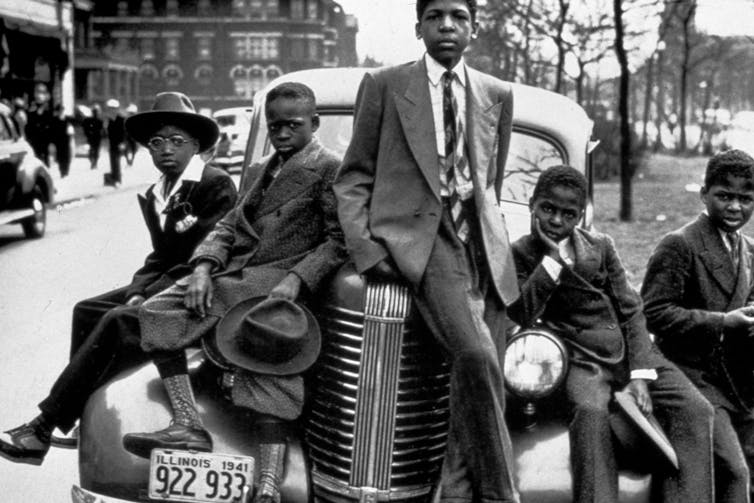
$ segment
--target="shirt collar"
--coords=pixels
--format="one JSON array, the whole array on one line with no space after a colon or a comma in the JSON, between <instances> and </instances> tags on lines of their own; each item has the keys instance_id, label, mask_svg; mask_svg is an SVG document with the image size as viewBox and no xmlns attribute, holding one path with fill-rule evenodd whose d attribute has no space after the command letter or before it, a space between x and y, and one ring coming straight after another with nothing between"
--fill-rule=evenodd
<instances>
[{"instance_id":1,"label":"shirt collar","mask_svg":"<svg viewBox=\"0 0 754 503\"><path fill-rule=\"evenodd\" d=\"M443 74L448 70L427 53L426 52L424 58L427 71L427 75L430 82L435 87L439 84ZM466 87L466 78L465 63L463 57L457 64L457 65L451 69L456 75L462 87Z\"/></svg>"},{"instance_id":2,"label":"shirt collar","mask_svg":"<svg viewBox=\"0 0 754 503\"><path fill-rule=\"evenodd\" d=\"M203 173L204 163L199 156L193 156L184 170L178 178L172 187L170 193L166 199L177 191L181 186L183 181L191 181L196 182L200 181ZM166 176L162 175L156 184L154 185L153 192L158 199L162 199L163 189L166 182Z\"/></svg>"}]
</instances>

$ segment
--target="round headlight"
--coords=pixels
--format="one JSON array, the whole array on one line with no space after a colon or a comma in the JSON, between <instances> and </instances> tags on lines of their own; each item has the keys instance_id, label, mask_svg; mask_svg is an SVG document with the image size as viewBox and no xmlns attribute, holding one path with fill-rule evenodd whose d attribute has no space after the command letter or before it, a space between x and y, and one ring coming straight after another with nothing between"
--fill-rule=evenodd
<instances>
[{"instance_id":1,"label":"round headlight","mask_svg":"<svg viewBox=\"0 0 754 503\"><path fill-rule=\"evenodd\" d=\"M521 331L511 338L506 348L504 366L504 376L506 386L511 393L522 398L530 400L541 398L553 392L561 383L567 372L568 353L564 343L557 337L548 331L539 329L531 329Z\"/></svg>"}]
</instances>

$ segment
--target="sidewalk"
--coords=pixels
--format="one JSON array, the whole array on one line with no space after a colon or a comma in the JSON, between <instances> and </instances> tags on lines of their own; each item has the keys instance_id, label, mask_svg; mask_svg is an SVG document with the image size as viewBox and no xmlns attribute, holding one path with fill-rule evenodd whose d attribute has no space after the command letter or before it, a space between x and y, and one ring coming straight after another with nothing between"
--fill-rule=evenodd
<instances>
[{"instance_id":1,"label":"sidewalk","mask_svg":"<svg viewBox=\"0 0 754 503\"><path fill-rule=\"evenodd\" d=\"M147 187L158 179L159 173L154 166L146 149L140 148L136 154L133 165L129 168L123 157L121 162L122 184L117 188L104 185L103 175L110 170L108 154L104 148L100 157L97 169L90 169L89 159L85 157L75 157L72 162L69 174L66 178L61 178L57 164L52 160L50 170L56 189L54 205L61 205L78 200L97 197L126 189L141 189Z\"/></svg>"}]
</instances>

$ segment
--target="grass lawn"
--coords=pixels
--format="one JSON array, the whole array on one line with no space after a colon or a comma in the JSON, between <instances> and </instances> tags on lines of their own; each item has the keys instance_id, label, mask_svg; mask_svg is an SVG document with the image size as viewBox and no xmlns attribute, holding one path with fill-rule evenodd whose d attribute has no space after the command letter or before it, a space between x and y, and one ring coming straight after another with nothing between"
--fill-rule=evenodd
<instances>
[{"instance_id":1,"label":"grass lawn","mask_svg":"<svg viewBox=\"0 0 754 503\"><path fill-rule=\"evenodd\" d=\"M594 199L594 224L597 229L610 235L614 238L621 258L628 273L629 280L638 290L643 279L649 257L663 235L696 218L704 208L699 197L698 189L690 192L685 189L688 184L702 184L707 157L679 157L658 153L649 157L642 168L633 179L633 222L619 222L619 181L595 182ZM754 224L751 220L742 230L749 235L754 235Z\"/></svg>"}]
</instances>

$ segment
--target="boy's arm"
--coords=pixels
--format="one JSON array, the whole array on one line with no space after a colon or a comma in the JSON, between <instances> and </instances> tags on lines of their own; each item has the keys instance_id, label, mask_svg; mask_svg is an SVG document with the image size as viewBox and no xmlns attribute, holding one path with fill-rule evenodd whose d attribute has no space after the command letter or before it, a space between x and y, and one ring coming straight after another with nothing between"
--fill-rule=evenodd
<instances>
[{"instance_id":1,"label":"boy's arm","mask_svg":"<svg viewBox=\"0 0 754 503\"><path fill-rule=\"evenodd\" d=\"M663 363L663 358L649 336L646 321L642 309L642 301L640 296L628 282L625 270L620 260L613 241L609 236L605 236L605 253L604 257L607 273L605 291L611 300L627 344L627 354L630 371L653 369Z\"/></svg>"},{"instance_id":2,"label":"boy's arm","mask_svg":"<svg viewBox=\"0 0 754 503\"><path fill-rule=\"evenodd\" d=\"M333 187L337 200L337 212L343 231L346 245L358 272L363 273L387 257L388 253L384 246L373 239L369 226L369 205L373 188L381 127L383 104L382 90L372 74L367 73L361 82L357 96L352 138L335 180Z\"/></svg>"},{"instance_id":3,"label":"boy's arm","mask_svg":"<svg viewBox=\"0 0 754 503\"><path fill-rule=\"evenodd\" d=\"M692 271L692 261L693 253L681 235L671 235L664 237L650 258L641 293L645 303L644 309L649 329L662 339L695 337L711 341L719 341L723 333L725 313L699 309L688 308L685 304L685 299L689 277Z\"/></svg>"},{"instance_id":4,"label":"boy's arm","mask_svg":"<svg viewBox=\"0 0 754 503\"><path fill-rule=\"evenodd\" d=\"M540 261L536 262L530 251L525 250L520 241L513 245L513 255L516 267L517 277L520 289L520 297L508 308L509 316L524 328L532 326L543 314L548 301L558 285L558 278L562 265L545 255ZM560 269L547 266L547 260L555 263Z\"/></svg>"},{"instance_id":5,"label":"boy's arm","mask_svg":"<svg viewBox=\"0 0 754 503\"><path fill-rule=\"evenodd\" d=\"M240 217L247 196L243 196L237 203L224 217L217 222L212 230L197 247L189 262L192 267L196 267L201 261L209 261L215 264L215 270L220 269L225 269L232 248L235 241L235 231L236 223Z\"/></svg>"}]
</instances>

